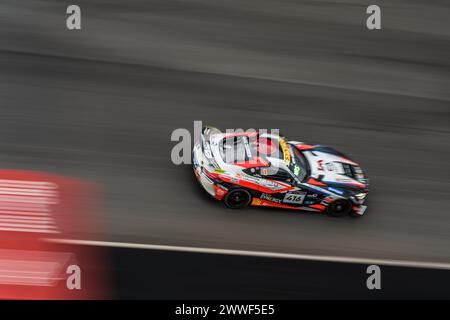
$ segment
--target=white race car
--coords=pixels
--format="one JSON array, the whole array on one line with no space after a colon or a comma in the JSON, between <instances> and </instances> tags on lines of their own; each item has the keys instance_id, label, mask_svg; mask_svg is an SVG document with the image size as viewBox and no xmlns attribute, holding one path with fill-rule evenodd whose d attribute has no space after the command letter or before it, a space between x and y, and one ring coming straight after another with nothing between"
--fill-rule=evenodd
<instances>
[{"instance_id":1,"label":"white race car","mask_svg":"<svg viewBox=\"0 0 450 320\"><path fill-rule=\"evenodd\" d=\"M368 181L359 165L346 156L330 147L319 145L312 145L294 141L286 141L283 136L259 132L223 133L214 127L203 127L200 140L195 143L193 151L193 166L196 177L205 190L216 199L222 201L227 207L235 209L252 205L321 212L336 216L353 215L358 216L363 215L366 209L364 203L369 192Z\"/></svg>"}]
</instances>

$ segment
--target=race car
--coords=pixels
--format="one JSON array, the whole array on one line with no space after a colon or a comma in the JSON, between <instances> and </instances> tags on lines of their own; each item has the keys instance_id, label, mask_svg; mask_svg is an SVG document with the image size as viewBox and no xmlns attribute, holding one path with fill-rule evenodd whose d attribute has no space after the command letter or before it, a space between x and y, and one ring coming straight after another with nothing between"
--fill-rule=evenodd
<instances>
[{"instance_id":1,"label":"race car","mask_svg":"<svg viewBox=\"0 0 450 320\"><path fill-rule=\"evenodd\" d=\"M225 133L214 127L203 127L199 139L194 146L192 156L194 172L200 184L208 194L224 203L228 208L237 209L252 206L272 207L317 212L325 212L333 216L362 216L366 210L365 202L369 191L369 181L358 164L343 154L328 146L308 144L296 141L287 141L284 136L270 132L253 131Z\"/></svg>"}]
</instances>

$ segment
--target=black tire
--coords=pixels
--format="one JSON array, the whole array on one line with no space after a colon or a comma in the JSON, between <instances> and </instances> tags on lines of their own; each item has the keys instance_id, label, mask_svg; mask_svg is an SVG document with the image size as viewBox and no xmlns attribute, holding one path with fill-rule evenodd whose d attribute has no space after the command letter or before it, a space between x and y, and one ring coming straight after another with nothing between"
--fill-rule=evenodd
<instances>
[{"instance_id":1,"label":"black tire","mask_svg":"<svg viewBox=\"0 0 450 320\"><path fill-rule=\"evenodd\" d=\"M237 188L238 189L233 189L228 192L224 198L223 202L224 202L227 207L233 209L239 209L243 208L247 206L251 203L252 199L252 197L250 193L246 190L245 189Z\"/></svg>"},{"instance_id":2,"label":"black tire","mask_svg":"<svg viewBox=\"0 0 450 320\"><path fill-rule=\"evenodd\" d=\"M329 214L334 217L340 217L344 216L349 215L352 209L352 205L350 201L345 199L339 199L330 203L327 209L328 214Z\"/></svg>"}]
</instances>

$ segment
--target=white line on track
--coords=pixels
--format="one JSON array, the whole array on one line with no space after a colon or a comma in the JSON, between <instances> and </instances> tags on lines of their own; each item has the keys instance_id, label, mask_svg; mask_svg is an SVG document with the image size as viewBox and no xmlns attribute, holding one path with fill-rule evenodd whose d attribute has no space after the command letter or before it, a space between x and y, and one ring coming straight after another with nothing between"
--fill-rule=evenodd
<instances>
[{"instance_id":1,"label":"white line on track","mask_svg":"<svg viewBox=\"0 0 450 320\"><path fill-rule=\"evenodd\" d=\"M66 239L45 239L50 242L63 244L82 245L105 247L154 250L198 253L215 254L271 258L303 260L328 262L351 263L373 265L371 264L380 265L416 268L443 269L450 270L450 263L400 260L363 258L353 257L316 255L306 254L284 253L260 251L225 249L167 245L143 244L136 243L114 242L86 240Z\"/></svg>"}]
</instances>

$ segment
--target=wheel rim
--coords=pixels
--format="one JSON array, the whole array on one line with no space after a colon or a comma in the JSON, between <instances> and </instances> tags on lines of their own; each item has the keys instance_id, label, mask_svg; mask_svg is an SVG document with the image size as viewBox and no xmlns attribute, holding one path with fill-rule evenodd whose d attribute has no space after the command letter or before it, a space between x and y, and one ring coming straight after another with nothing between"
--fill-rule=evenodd
<instances>
[{"instance_id":1,"label":"wheel rim","mask_svg":"<svg viewBox=\"0 0 450 320\"><path fill-rule=\"evenodd\" d=\"M243 190L235 190L237 191L232 191L227 198L227 204L231 207L235 208L242 207L248 204L249 200L249 196L247 192Z\"/></svg>"},{"instance_id":2,"label":"wheel rim","mask_svg":"<svg viewBox=\"0 0 450 320\"><path fill-rule=\"evenodd\" d=\"M346 200L337 200L330 204L329 211L332 215L340 216L348 214L350 211L351 207L350 203Z\"/></svg>"}]
</instances>

